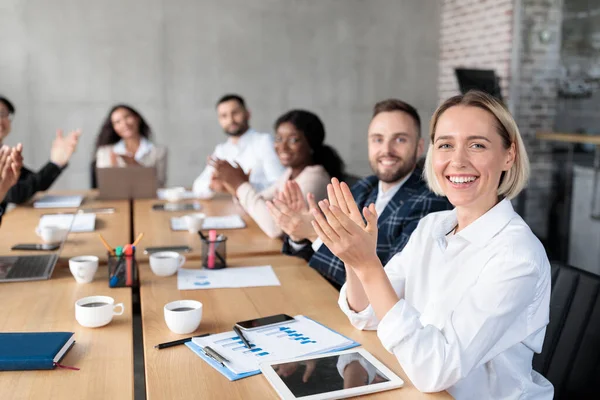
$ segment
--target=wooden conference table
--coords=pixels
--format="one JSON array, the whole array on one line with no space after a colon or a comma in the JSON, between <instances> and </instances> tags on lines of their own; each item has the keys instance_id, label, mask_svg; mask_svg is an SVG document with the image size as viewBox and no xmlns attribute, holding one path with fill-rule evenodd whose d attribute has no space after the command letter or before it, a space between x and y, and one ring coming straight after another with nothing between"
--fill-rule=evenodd
<instances>
[{"instance_id":1,"label":"wooden conference table","mask_svg":"<svg viewBox=\"0 0 600 400\"><path fill-rule=\"evenodd\" d=\"M338 292L302 260L279 254L281 242L267 238L252 220L245 216L246 229L227 231L229 267L272 265L281 283L278 287L177 291L176 276L160 277L153 274L144 258L139 256L140 274L140 295L147 399L177 398L237 398L276 399L276 393L261 375L230 382L183 345L157 351L153 345L187 336L171 333L164 322L163 306L170 301L181 299L195 299L204 303L203 320L196 333L229 331L235 321L280 313L306 315L355 340L402 377L406 383L404 388L370 396L379 399L452 398L446 393L427 395L416 390L406 378L395 358L383 348L374 332L364 332L354 329L337 306ZM0 323L0 331L55 331L62 330L75 332L77 343L61 364L79 367L80 371L67 370L8 372L0 372L0 398L106 398L125 399L133 397L133 340L141 340L132 336L131 289L108 289L106 265L101 266L92 284L78 286L63 263L48 281L1 284L0 297L4 309ZM102 233L109 243L116 245L129 242L132 233L145 232L141 247L187 244L194 249L185 267L200 268L200 241L197 236L184 232L170 232L169 217L183 213L151 211L151 206L158 200L137 200L133 202L133 232L129 230L129 201L94 201L94 192L89 193L84 207L115 207L115 214L97 214L97 233ZM117 317L106 327L91 329L79 326L74 317L74 300L93 294L108 295L125 304L125 314ZM17 242L39 242L34 230L42 211L25 206L18 207L4 216L0 236L0 254L7 254L10 247ZM61 256L62 261L76 255L90 254L102 256L105 264L106 253L95 234L78 233L69 235ZM208 216L243 212L228 199L221 198L202 202L203 210Z\"/></svg>"}]
</instances>

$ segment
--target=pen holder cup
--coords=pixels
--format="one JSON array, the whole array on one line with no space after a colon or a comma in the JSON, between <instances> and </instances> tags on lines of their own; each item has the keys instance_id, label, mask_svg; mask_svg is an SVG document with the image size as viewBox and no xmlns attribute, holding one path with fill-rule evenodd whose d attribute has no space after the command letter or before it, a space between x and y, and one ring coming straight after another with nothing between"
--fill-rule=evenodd
<instances>
[{"instance_id":1,"label":"pen holder cup","mask_svg":"<svg viewBox=\"0 0 600 400\"><path fill-rule=\"evenodd\" d=\"M132 255L126 255L116 256L109 253L108 255L109 287L113 288L122 287L138 287L139 285L138 268L134 250Z\"/></svg>"},{"instance_id":2,"label":"pen holder cup","mask_svg":"<svg viewBox=\"0 0 600 400\"><path fill-rule=\"evenodd\" d=\"M212 241L201 236L202 248L202 267L209 269L221 269L226 267L226 246L227 236L219 235L216 240Z\"/></svg>"}]
</instances>

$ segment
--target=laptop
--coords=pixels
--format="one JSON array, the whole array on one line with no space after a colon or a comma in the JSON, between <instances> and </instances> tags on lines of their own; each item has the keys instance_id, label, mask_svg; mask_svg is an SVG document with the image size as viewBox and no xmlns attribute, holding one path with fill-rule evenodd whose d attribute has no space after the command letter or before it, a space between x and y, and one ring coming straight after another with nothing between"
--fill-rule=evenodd
<instances>
[{"instance_id":1,"label":"laptop","mask_svg":"<svg viewBox=\"0 0 600 400\"><path fill-rule=\"evenodd\" d=\"M156 198L158 186L156 167L127 166L122 168L118 167L101 168L97 168L96 171L99 194L99 199L111 200L126 199Z\"/></svg>"},{"instance_id":2,"label":"laptop","mask_svg":"<svg viewBox=\"0 0 600 400\"><path fill-rule=\"evenodd\" d=\"M50 254L36 255L4 256L0 256L0 283L7 282L33 281L38 280L46 280L50 278L69 235L67 234L60 243L59 249ZM75 218L73 218L68 228L70 234Z\"/></svg>"}]
</instances>

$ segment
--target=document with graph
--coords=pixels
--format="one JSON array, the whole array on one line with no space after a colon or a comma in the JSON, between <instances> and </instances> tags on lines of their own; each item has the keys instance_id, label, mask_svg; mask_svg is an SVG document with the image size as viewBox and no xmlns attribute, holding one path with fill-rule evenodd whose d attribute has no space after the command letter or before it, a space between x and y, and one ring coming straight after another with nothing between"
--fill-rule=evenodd
<instances>
[{"instance_id":1,"label":"document with graph","mask_svg":"<svg viewBox=\"0 0 600 400\"><path fill-rule=\"evenodd\" d=\"M230 380L234 380L260 373L259 363L266 361L272 361L343 350L361 345L360 344L305 316L299 315L294 317L294 321L288 322L247 331L243 331L251 346L250 350L245 346L237 334L231 331L194 339L186 345ZM208 346L226 359L224 366L207 357L202 349Z\"/></svg>"}]
</instances>

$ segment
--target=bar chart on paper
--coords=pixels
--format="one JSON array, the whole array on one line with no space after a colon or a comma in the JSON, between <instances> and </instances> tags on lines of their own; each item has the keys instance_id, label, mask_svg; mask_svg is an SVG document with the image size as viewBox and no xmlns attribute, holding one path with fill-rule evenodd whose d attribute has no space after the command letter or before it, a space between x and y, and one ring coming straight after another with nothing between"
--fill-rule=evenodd
<instances>
[{"instance_id":1,"label":"bar chart on paper","mask_svg":"<svg viewBox=\"0 0 600 400\"><path fill-rule=\"evenodd\" d=\"M306 355L315 354L344 349L357 346L357 343L304 316L296 316L294 322L243 332L250 344L249 350L235 332L227 332L200 338L194 338L193 343L201 347L210 346L230 361L225 365L235 373L240 374L258 370L260 362L292 358Z\"/></svg>"}]
</instances>

